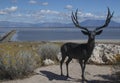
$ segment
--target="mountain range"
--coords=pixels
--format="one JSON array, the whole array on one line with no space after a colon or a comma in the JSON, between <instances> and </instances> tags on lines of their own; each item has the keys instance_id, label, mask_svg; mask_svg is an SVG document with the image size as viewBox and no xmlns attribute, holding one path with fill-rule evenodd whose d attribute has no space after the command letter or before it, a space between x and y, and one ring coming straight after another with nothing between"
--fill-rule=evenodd
<instances>
[{"instance_id":1,"label":"mountain range","mask_svg":"<svg viewBox=\"0 0 120 83\"><path fill-rule=\"evenodd\" d=\"M31 23L17 22L2 21L0 21L0 22L0 27L38 27L42 28L43 27L57 27L55 28L62 27L74 27L74 24L72 23L67 23L69 24L63 23L52 23L48 22L44 23L33 23L35 24ZM102 26L103 25L105 21L103 20L86 20L80 23L81 26L91 26L89 27L95 26L93 27L98 26ZM120 27L120 23L113 21L111 21L109 25L109 27Z\"/></svg>"}]
</instances>

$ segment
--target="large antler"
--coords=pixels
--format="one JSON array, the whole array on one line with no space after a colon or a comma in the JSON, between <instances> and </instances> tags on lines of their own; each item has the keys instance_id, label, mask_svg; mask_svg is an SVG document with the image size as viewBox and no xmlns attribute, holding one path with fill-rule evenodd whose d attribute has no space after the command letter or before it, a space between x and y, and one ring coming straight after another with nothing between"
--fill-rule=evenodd
<instances>
[{"instance_id":1,"label":"large antler","mask_svg":"<svg viewBox=\"0 0 120 83\"><path fill-rule=\"evenodd\" d=\"M104 25L95 29L95 31L101 30L102 29L108 26L112 17L113 17L114 12L113 11L111 15L111 13L109 8L108 7L108 12L105 23Z\"/></svg>"},{"instance_id":2,"label":"large antler","mask_svg":"<svg viewBox=\"0 0 120 83\"><path fill-rule=\"evenodd\" d=\"M78 12L78 8L74 14L72 11L71 19L72 17L72 22L73 22L75 26L86 31L88 31L88 29L79 25L77 14Z\"/></svg>"}]
</instances>

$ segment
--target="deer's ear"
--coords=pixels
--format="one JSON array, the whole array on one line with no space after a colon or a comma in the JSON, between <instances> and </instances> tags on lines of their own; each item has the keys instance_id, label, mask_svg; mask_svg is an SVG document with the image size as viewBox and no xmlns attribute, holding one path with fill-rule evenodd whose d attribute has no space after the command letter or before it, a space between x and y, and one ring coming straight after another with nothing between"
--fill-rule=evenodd
<instances>
[{"instance_id":1,"label":"deer's ear","mask_svg":"<svg viewBox=\"0 0 120 83\"><path fill-rule=\"evenodd\" d=\"M96 32L96 35L100 35L101 34L103 30L99 30L101 31Z\"/></svg>"},{"instance_id":2,"label":"deer's ear","mask_svg":"<svg viewBox=\"0 0 120 83\"><path fill-rule=\"evenodd\" d=\"M84 35L88 35L89 33L86 31L81 30L81 31Z\"/></svg>"}]
</instances>

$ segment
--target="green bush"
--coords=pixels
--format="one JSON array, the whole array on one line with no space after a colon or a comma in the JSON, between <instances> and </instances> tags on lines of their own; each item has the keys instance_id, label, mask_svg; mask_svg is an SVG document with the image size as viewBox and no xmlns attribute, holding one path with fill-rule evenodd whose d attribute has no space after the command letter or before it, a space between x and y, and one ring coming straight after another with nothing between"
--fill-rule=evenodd
<instances>
[{"instance_id":1,"label":"green bush","mask_svg":"<svg viewBox=\"0 0 120 83\"><path fill-rule=\"evenodd\" d=\"M33 72L33 71L36 67L36 62L35 57L34 57L32 52L31 51L27 51L21 50L16 54L11 55L8 53L4 53L4 55L0 55L0 79L13 79L22 77L23 75L27 75L28 73Z\"/></svg>"},{"instance_id":2,"label":"green bush","mask_svg":"<svg viewBox=\"0 0 120 83\"><path fill-rule=\"evenodd\" d=\"M45 44L40 46L38 52L39 55L41 56L42 60L49 59L53 60L54 61L58 61L57 54L59 53L60 49L59 45L51 43L47 43Z\"/></svg>"}]
</instances>

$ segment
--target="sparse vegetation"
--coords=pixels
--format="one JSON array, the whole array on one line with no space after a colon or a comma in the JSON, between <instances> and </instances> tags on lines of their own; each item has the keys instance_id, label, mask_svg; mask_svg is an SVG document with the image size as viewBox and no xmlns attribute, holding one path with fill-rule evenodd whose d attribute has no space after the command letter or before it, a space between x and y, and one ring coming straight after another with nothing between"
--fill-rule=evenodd
<instances>
[{"instance_id":1,"label":"sparse vegetation","mask_svg":"<svg viewBox=\"0 0 120 83\"><path fill-rule=\"evenodd\" d=\"M31 47L31 45L18 44L14 43L15 44L11 43L3 43L1 44L0 45L0 79L11 79L22 78L20 77L26 76L30 73L33 72L33 71L36 67L40 65L41 59L37 54L34 48L33 50Z\"/></svg>"},{"instance_id":2,"label":"sparse vegetation","mask_svg":"<svg viewBox=\"0 0 120 83\"><path fill-rule=\"evenodd\" d=\"M120 60L120 54L117 54L116 56L116 60L119 64Z\"/></svg>"},{"instance_id":3,"label":"sparse vegetation","mask_svg":"<svg viewBox=\"0 0 120 83\"><path fill-rule=\"evenodd\" d=\"M0 57L0 78L4 79L5 78L9 79L13 79L21 77L24 75L26 75L31 72L36 68L36 61L34 56L33 58L33 53L32 53L29 51L24 50L20 50L16 55L12 55L8 53L4 54L5 55L0 55L1 59Z\"/></svg>"},{"instance_id":4,"label":"sparse vegetation","mask_svg":"<svg viewBox=\"0 0 120 83\"><path fill-rule=\"evenodd\" d=\"M51 43L47 43L42 45L41 45L38 50L38 54L41 56L42 60L49 59L50 59L56 62L58 61L57 54L58 54L60 50L60 46L59 46L56 44Z\"/></svg>"},{"instance_id":5,"label":"sparse vegetation","mask_svg":"<svg viewBox=\"0 0 120 83\"><path fill-rule=\"evenodd\" d=\"M114 68L113 71L114 69L113 73L115 77L115 81L120 81L120 54L117 54L116 61L117 59L117 61L113 68Z\"/></svg>"},{"instance_id":6,"label":"sparse vegetation","mask_svg":"<svg viewBox=\"0 0 120 83\"><path fill-rule=\"evenodd\" d=\"M45 59L50 59L54 61L55 62L57 62L57 54L59 51L59 46L58 44L42 42L43 43L39 43L35 42L37 43L25 42L10 42L8 43L1 43L0 46L0 80L5 79L12 79L21 78L28 75L32 73L35 68L39 67L44 64L43 63Z\"/></svg>"}]
</instances>

